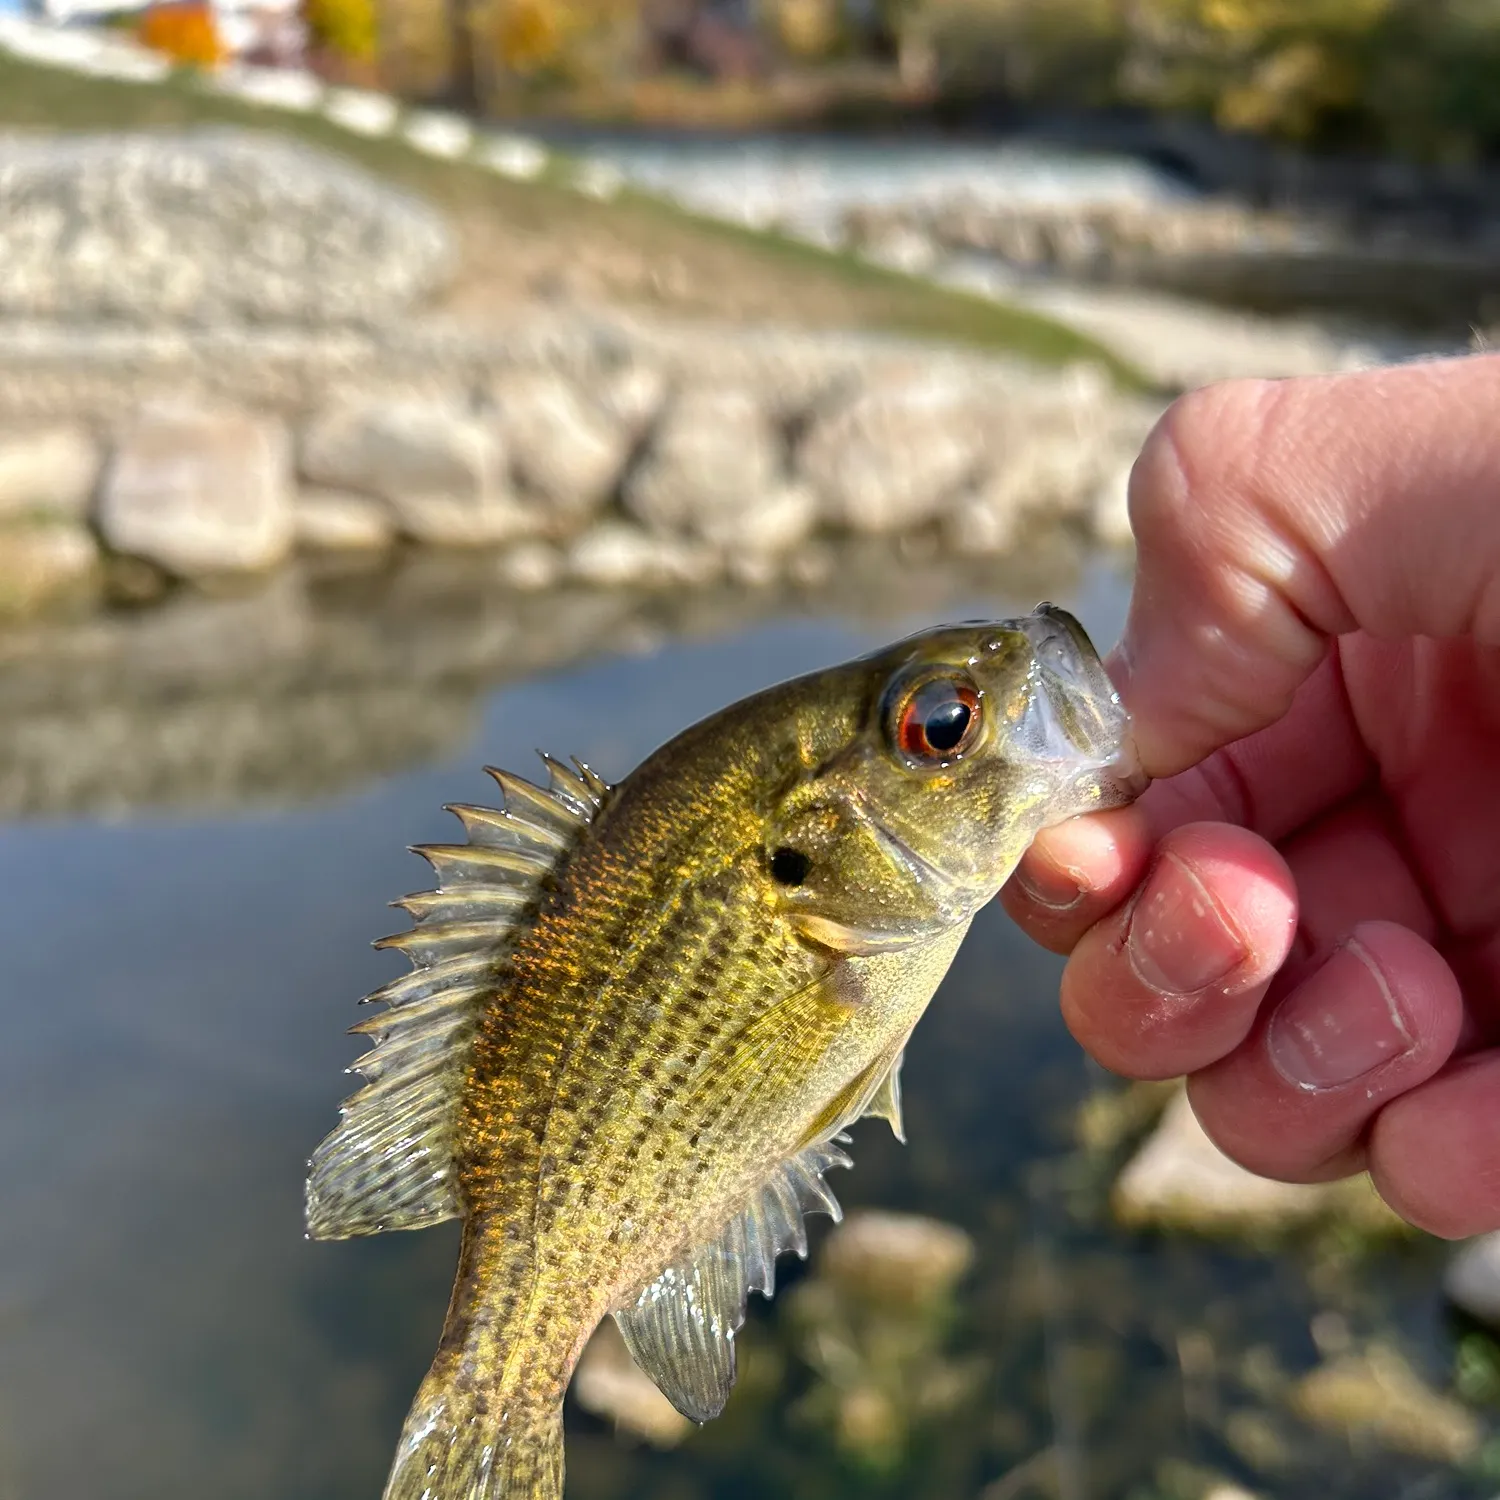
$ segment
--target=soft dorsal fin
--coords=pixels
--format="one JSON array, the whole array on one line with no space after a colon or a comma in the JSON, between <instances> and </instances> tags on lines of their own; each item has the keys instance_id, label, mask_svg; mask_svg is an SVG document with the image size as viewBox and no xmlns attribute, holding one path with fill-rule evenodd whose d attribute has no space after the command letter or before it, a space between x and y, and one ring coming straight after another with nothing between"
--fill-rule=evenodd
<instances>
[{"instance_id":1,"label":"soft dorsal fin","mask_svg":"<svg viewBox=\"0 0 1500 1500\"><path fill-rule=\"evenodd\" d=\"M805 1258L807 1248L803 1211L827 1211L837 1222L842 1211L822 1175L832 1167L853 1165L838 1143L831 1140L808 1148L780 1165L748 1207L732 1219L720 1236L662 1271L630 1305L613 1313L634 1359L682 1414L701 1423L720 1415L735 1378L734 1335L743 1324L746 1299L749 1291L774 1292L774 1261L788 1248Z\"/></svg>"},{"instance_id":2,"label":"soft dorsal fin","mask_svg":"<svg viewBox=\"0 0 1500 1500\"><path fill-rule=\"evenodd\" d=\"M451 805L468 838L465 844L419 847L438 875L438 889L399 900L415 921L412 930L376 943L406 952L414 971L366 996L389 1007L351 1029L377 1044L352 1065L367 1084L343 1103L340 1122L309 1161L305 1216L310 1237L330 1239L436 1224L459 1212L453 1179L452 1134L462 1080L482 1006L493 997L517 928L529 922L544 881L561 865L611 789L579 761L576 773L546 756L550 787L541 789L509 773L488 768L505 797L502 808Z\"/></svg>"}]
</instances>

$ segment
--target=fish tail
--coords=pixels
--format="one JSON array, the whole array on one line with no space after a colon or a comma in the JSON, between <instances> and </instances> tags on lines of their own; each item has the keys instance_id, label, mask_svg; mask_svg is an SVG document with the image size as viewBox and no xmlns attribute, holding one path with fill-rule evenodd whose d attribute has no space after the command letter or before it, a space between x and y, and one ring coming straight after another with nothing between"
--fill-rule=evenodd
<instances>
[{"instance_id":1,"label":"fish tail","mask_svg":"<svg viewBox=\"0 0 1500 1500\"><path fill-rule=\"evenodd\" d=\"M575 1339L576 1347L555 1349L551 1340L538 1340L526 1326L528 1299L521 1293L534 1279L530 1253L472 1221L465 1225L459 1269L439 1349L407 1416L383 1500L561 1500L564 1485L562 1400L584 1338Z\"/></svg>"},{"instance_id":2,"label":"fish tail","mask_svg":"<svg viewBox=\"0 0 1500 1500\"><path fill-rule=\"evenodd\" d=\"M383 1500L562 1500L564 1471L562 1406L560 1397L538 1409L460 1386L434 1366L420 1389L406 1422Z\"/></svg>"}]
</instances>

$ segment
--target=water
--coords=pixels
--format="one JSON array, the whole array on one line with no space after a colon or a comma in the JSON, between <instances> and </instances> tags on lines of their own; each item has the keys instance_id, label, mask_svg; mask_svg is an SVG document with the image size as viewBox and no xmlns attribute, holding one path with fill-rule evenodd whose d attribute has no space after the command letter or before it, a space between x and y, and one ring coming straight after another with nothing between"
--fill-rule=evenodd
<instances>
[{"instance_id":1,"label":"water","mask_svg":"<svg viewBox=\"0 0 1500 1500\"><path fill-rule=\"evenodd\" d=\"M581 756L615 778L687 722L755 688L938 619L1029 608L1037 595L960 587L907 594L901 611L817 618L802 608L698 639L637 637L640 654L575 660L456 699L450 678L407 671L397 654L416 626L385 637L389 668L415 683L401 715L441 719L444 733L407 742L386 768L296 782L269 777L129 783L130 735L108 740L109 715L78 718L74 737L100 734L132 795L112 802L94 779L0 779L37 792L35 806L14 795L0 841L6 1031L0 1081L0 1497L317 1500L376 1496L406 1404L435 1344L454 1262L454 1227L345 1244L307 1244L299 1228L304 1157L334 1121L356 998L399 968L367 943L401 924L383 903L425 881L404 845L448 834L441 802L485 797L484 761L525 769L535 745ZM1054 1004L1058 966L993 913L981 919L907 1055L907 1150L871 1121L858 1128L855 1171L836 1178L843 1201L929 1213L963 1226L979 1243L950 1353L978 1363L974 1396L927 1422L906 1459L878 1472L838 1453L820 1417L818 1382L797 1354L793 1295L754 1309L744 1340L746 1376L725 1417L669 1454L628 1446L588 1415L569 1408L570 1496L583 1500L974 1496L1147 1497L1163 1457L1204 1465L1289 1495L1479 1497L1477 1480L1310 1434L1273 1406L1261 1418L1286 1451L1250 1462L1227 1436L1236 1412L1259 1410L1239 1371L1250 1354L1297 1371L1313 1362L1308 1319L1333 1306L1359 1332L1394 1334L1440 1383L1452 1352L1437 1314L1431 1249L1378 1253L1349 1265L1317 1247L1281 1257L1130 1237L1110 1227L1100 1179L1071 1143L1076 1105L1104 1082L1066 1036ZM238 679L272 735L284 703L241 661L216 673L213 651L245 646L227 627L217 649L197 625L198 660L155 665L165 723L189 680ZM1092 566L1047 585L1104 642L1119 629L1125 587L1110 570ZM322 677L280 642L274 672L339 715L353 667L314 636ZM423 615L427 656L472 661L474 622L449 591ZM1063 1488L1019 1486L1001 1477L1051 1449ZM1208 1339L1219 1363L1208 1392L1182 1359L1183 1338ZM8 667L20 702L41 648L34 643ZM19 748L23 715L0 720L0 760ZM68 637L66 657L82 672L90 640Z\"/></svg>"}]
</instances>

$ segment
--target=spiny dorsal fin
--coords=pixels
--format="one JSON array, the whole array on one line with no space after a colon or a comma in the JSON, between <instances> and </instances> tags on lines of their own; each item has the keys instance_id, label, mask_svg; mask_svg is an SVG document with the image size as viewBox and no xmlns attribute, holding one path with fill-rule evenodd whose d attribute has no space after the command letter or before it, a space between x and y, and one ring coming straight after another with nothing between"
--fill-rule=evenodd
<instances>
[{"instance_id":1,"label":"spiny dorsal fin","mask_svg":"<svg viewBox=\"0 0 1500 1500\"><path fill-rule=\"evenodd\" d=\"M390 1007L351 1028L376 1042L352 1067L367 1085L343 1103L339 1126L319 1145L310 1162L305 1205L309 1235L324 1240L439 1223L459 1212L453 1179L452 1136L460 1086L482 1006L493 997L515 932L529 921L545 879L559 866L605 800L611 788L579 762L576 774L546 757L552 787L541 789L509 773L490 769L505 798L500 810L464 804L449 807L464 825L466 844L419 847L438 875L438 889L398 900L415 921L410 931L380 940L376 946L401 949L414 970L365 997Z\"/></svg>"},{"instance_id":2,"label":"spiny dorsal fin","mask_svg":"<svg viewBox=\"0 0 1500 1500\"><path fill-rule=\"evenodd\" d=\"M735 1216L717 1238L662 1271L629 1306L613 1313L633 1357L679 1411L699 1423L720 1415L735 1377L734 1335L743 1324L748 1291L774 1292L774 1261L788 1248L805 1258L807 1248L803 1211L824 1211L838 1221L842 1211L822 1175L833 1166L852 1166L850 1158L833 1140L812 1146L781 1164L745 1210Z\"/></svg>"}]
</instances>

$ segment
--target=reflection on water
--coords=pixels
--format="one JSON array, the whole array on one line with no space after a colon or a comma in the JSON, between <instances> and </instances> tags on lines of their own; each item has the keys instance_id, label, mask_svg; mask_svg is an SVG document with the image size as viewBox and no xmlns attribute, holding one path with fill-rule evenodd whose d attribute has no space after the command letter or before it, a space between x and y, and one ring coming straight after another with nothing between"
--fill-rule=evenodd
<instances>
[{"instance_id":1,"label":"reflection on water","mask_svg":"<svg viewBox=\"0 0 1500 1500\"><path fill-rule=\"evenodd\" d=\"M223 600L229 613L179 627L166 609L15 646L0 691L8 825L0 830L0 937L7 1004L0 1088L0 1496L246 1500L373 1497L442 1318L456 1251L453 1227L348 1244L309 1245L299 1231L304 1157L333 1121L355 998L395 971L367 942L395 925L383 903L423 883L425 870L402 846L447 833L441 802L483 796L482 762L525 768L534 746L578 754L616 778L688 721L750 690L940 618L1028 609L1044 591L1077 611L1102 643L1118 629L1123 589L1107 572L1071 570L988 593L949 566L890 575L883 589L831 580L767 623L763 598L704 605L623 603L589 634L563 622L556 601L504 602L490 589L302 585L279 606ZM1333 1282L1302 1260L1131 1239L1109 1228L1100 1191L1070 1145L1076 1103L1099 1083L1063 1031L1054 1002L1057 962L1023 942L996 912L981 919L907 1055L907 1149L870 1121L856 1131L856 1169L837 1184L846 1204L914 1209L963 1226L978 1244L947 1358L980 1374L971 1397L917 1430L900 1461L861 1465L829 1438L791 1297L770 1309L753 1298L743 1381L725 1417L668 1454L628 1448L599 1421L570 1408L570 1495L585 1500L867 1496L1162 1496L1160 1462L1279 1476L1278 1495L1478 1497L1477 1482L1314 1438L1264 1414L1255 1455L1225 1435L1253 1401L1239 1372L1248 1357L1298 1370L1312 1362L1308 1318L1332 1304L1358 1329L1432 1318L1431 1259L1418 1251ZM1194 1338L1218 1351L1220 1377L1202 1377L1180 1351ZM645 647L649 652L585 659L600 641ZM137 805L123 824L70 814Z\"/></svg>"}]
</instances>

